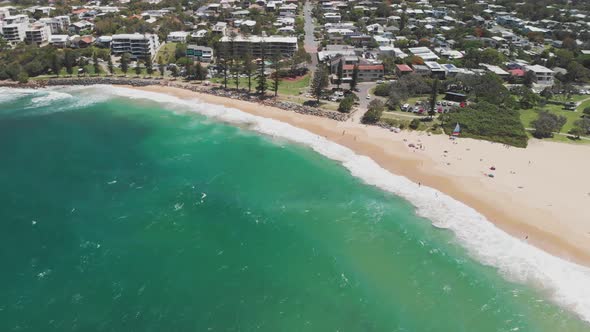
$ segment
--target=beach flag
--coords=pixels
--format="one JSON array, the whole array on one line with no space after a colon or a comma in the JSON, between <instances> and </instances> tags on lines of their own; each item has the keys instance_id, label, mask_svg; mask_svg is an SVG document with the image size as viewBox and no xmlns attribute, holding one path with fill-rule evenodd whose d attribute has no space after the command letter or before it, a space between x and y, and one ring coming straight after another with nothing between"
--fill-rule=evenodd
<instances>
[{"instance_id":1,"label":"beach flag","mask_svg":"<svg viewBox=\"0 0 590 332\"><path fill-rule=\"evenodd\" d=\"M460 131L461 129L459 124L457 122L455 129L453 131L452 136L458 136L460 135Z\"/></svg>"}]
</instances>

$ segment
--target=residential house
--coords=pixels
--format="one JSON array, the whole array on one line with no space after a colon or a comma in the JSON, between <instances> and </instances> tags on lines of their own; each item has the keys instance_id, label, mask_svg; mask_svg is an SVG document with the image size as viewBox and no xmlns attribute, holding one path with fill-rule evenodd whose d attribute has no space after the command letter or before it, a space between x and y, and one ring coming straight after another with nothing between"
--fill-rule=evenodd
<instances>
[{"instance_id":1,"label":"residential house","mask_svg":"<svg viewBox=\"0 0 590 332\"><path fill-rule=\"evenodd\" d=\"M67 35L53 35L52 33L49 40L49 44L57 48L65 48L70 46L70 37Z\"/></svg>"},{"instance_id":2,"label":"residential house","mask_svg":"<svg viewBox=\"0 0 590 332\"><path fill-rule=\"evenodd\" d=\"M384 66L381 64L358 64L358 81L360 82L375 81L383 79L384 70ZM355 65L343 65L343 82L347 82L351 80L354 68Z\"/></svg>"},{"instance_id":3,"label":"residential house","mask_svg":"<svg viewBox=\"0 0 590 332\"><path fill-rule=\"evenodd\" d=\"M405 64L397 64L395 70L396 75L399 77L410 74L413 72L413 69L409 66Z\"/></svg>"},{"instance_id":4,"label":"residential house","mask_svg":"<svg viewBox=\"0 0 590 332\"><path fill-rule=\"evenodd\" d=\"M213 57L213 49L209 47L196 45L188 45L187 48L186 54L188 58L192 59L194 61L204 62L208 63L212 61Z\"/></svg>"},{"instance_id":5,"label":"residential house","mask_svg":"<svg viewBox=\"0 0 590 332\"><path fill-rule=\"evenodd\" d=\"M547 86L552 86L554 83L554 72L550 69L540 65L528 65L523 68L528 72L532 72L535 74L536 82L537 84Z\"/></svg>"},{"instance_id":6,"label":"residential house","mask_svg":"<svg viewBox=\"0 0 590 332\"><path fill-rule=\"evenodd\" d=\"M175 32L170 32L167 37L167 42L186 43L188 37L190 33L186 31L173 31Z\"/></svg>"},{"instance_id":7,"label":"residential house","mask_svg":"<svg viewBox=\"0 0 590 332\"><path fill-rule=\"evenodd\" d=\"M88 21L84 20L72 23L69 27L70 32L74 33L79 34L84 31L92 31L94 28L94 24Z\"/></svg>"},{"instance_id":8,"label":"residential house","mask_svg":"<svg viewBox=\"0 0 590 332\"><path fill-rule=\"evenodd\" d=\"M428 48L426 47L416 47L412 48L407 49L412 55L417 56L421 58L425 61L434 61L439 60L439 57Z\"/></svg>"}]
</instances>

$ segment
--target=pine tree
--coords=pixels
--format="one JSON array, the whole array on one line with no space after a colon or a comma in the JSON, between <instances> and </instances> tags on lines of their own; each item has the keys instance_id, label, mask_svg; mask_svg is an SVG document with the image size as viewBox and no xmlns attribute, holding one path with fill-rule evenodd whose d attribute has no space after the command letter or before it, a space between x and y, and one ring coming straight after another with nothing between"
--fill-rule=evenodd
<instances>
[{"instance_id":1,"label":"pine tree","mask_svg":"<svg viewBox=\"0 0 590 332\"><path fill-rule=\"evenodd\" d=\"M73 68L75 60L75 56L72 50L68 49L66 49L64 56L64 65L66 68L66 73L67 71L68 75L72 75L73 73Z\"/></svg>"},{"instance_id":2,"label":"pine tree","mask_svg":"<svg viewBox=\"0 0 590 332\"><path fill-rule=\"evenodd\" d=\"M316 99L319 104L320 97L323 93L325 88L329 85L329 77L327 68L323 65L318 65L318 66L315 72L312 80L310 89L312 94Z\"/></svg>"},{"instance_id":3,"label":"pine tree","mask_svg":"<svg viewBox=\"0 0 590 332\"><path fill-rule=\"evenodd\" d=\"M337 71L337 87L340 88L340 85L342 81L343 77L343 59L341 58L338 64Z\"/></svg>"},{"instance_id":4,"label":"pine tree","mask_svg":"<svg viewBox=\"0 0 590 332\"><path fill-rule=\"evenodd\" d=\"M268 83L267 85L265 70L266 72L265 61L265 56L266 48L264 43L265 42L261 43L261 58L260 62L258 66L257 81L257 85L256 89L257 93L263 96L266 94L266 91L268 87Z\"/></svg>"},{"instance_id":5,"label":"pine tree","mask_svg":"<svg viewBox=\"0 0 590 332\"><path fill-rule=\"evenodd\" d=\"M93 58L92 56L93 61L94 73L95 75L99 75L101 71L101 70L100 66L98 62L98 58L96 52L93 52Z\"/></svg>"},{"instance_id":6,"label":"pine tree","mask_svg":"<svg viewBox=\"0 0 590 332\"><path fill-rule=\"evenodd\" d=\"M111 75L115 74L114 73L114 66L112 60L112 58L109 54L108 61L108 69Z\"/></svg>"},{"instance_id":7,"label":"pine tree","mask_svg":"<svg viewBox=\"0 0 590 332\"><path fill-rule=\"evenodd\" d=\"M147 74L151 76L153 73L153 64L152 60L151 55L148 54L145 58L145 62L146 70Z\"/></svg>"},{"instance_id":8,"label":"pine tree","mask_svg":"<svg viewBox=\"0 0 590 332\"><path fill-rule=\"evenodd\" d=\"M234 79L234 83L236 87L236 91L237 90L239 89L240 77L239 78L240 72L240 61L236 58L232 60L232 71L233 71L232 75Z\"/></svg>"},{"instance_id":9,"label":"pine tree","mask_svg":"<svg viewBox=\"0 0 590 332\"><path fill-rule=\"evenodd\" d=\"M164 77L165 71L165 66L162 58L161 55L158 59L158 68L162 77Z\"/></svg>"},{"instance_id":10,"label":"pine tree","mask_svg":"<svg viewBox=\"0 0 590 332\"><path fill-rule=\"evenodd\" d=\"M244 72L247 77L248 81L248 91L250 94L251 90L251 84L253 74L256 69L254 64L253 61L252 55L250 50L247 50L246 54L244 55L243 62L243 68Z\"/></svg>"},{"instance_id":11,"label":"pine tree","mask_svg":"<svg viewBox=\"0 0 590 332\"><path fill-rule=\"evenodd\" d=\"M53 73L57 76L59 76L61 68L62 68L62 62L57 52L54 52L52 55L51 62L51 66Z\"/></svg>"},{"instance_id":12,"label":"pine tree","mask_svg":"<svg viewBox=\"0 0 590 332\"><path fill-rule=\"evenodd\" d=\"M358 81L359 70L358 65L354 65L351 79L350 83L350 87L352 91L353 90L356 88Z\"/></svg>"},{"instance_id":13,"label":"pine tree","mask_svg":"<svg viewBox=\"0 0 590 332\"><path fill-rule=\"evenodd\" d=\"M135 69L135 74L139 76L141 73L140 60L138 59L136 59L136 65L134 69Z\"/></svg>"},{"instance_id":14,"label":"pine tree","mask_svg":"<svg viewBox=\"0 0 590 332\"><path fill-rule=\"evenodd\" d=\"M190 81L194 79L194 68L192 63L188 62L185 65L185 76L187 81Z\"/></svg>"},{"instance_id":15,"label":"pine tree","mask_svg":"<svg viewBox=\"0 0 590 332\"><path fill-rule=\"evenodd\" d=\"M201 63L199 62L197 62L195 69L195 75L197 80L203 81L206 77L206 72Z\"/></svg>"},{"instance_id":16,"label":"pine tree","mask_svg":"<svg viewBox=\"0 0 590 332\"><path fill-rule=\"evenodd\" d=\"M430 109L428 112L430 118L432 119L432 118L436 113L435 106L436 108L436 101L438 93L438 86L439 82L438 79L434 79L432 85L431 97L430 102Z\"/></svg>"},{"instance_id":17,"label":"pine tree","mask_svg":"<svg viewBox=\"0 0 590 332\"><path fill-rule=\"evenodd\" d=\"M121 56L120 63L122 72L123 72L126 76L129 68L130 58L130 57L129 53L125 53Z\"/></svg>"},{"instance_id":18,"label":"pine tree","mask_svg":"<svg viewBox=\"0 0 590 332\"><path fill-rule=\"evenodd\" d=\"M273 74L273 87L272 85L275 98L278 94L278 90L280 79L280 70L281 68L280 55L276 54L277 55L273 55L272 62L272 66L274 71Z\"/></svg>"}]
</instances>

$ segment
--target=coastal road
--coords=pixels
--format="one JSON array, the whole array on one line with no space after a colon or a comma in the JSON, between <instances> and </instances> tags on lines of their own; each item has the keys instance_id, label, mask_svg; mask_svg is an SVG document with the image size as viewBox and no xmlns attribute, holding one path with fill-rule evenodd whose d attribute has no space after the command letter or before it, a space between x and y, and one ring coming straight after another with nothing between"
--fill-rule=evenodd
<instances>
[{"instance_id":1,"label":"coastal road","mask_svg":"<svg viewBox=\"0 0 590 332\"><path fill-rule=\"evenodd\" d=\"M317 50L318 44L314 37L314 32L315 26L312 15L312 10L313 6L309 0L306 0L304 7L304 22L305 20L304 29L305 33L304 44L305 49L307 53L311 55L312 63L308 67L311 72L314 72L316 67L318 63L317 56Z\"/></svg>"}]
</instances>

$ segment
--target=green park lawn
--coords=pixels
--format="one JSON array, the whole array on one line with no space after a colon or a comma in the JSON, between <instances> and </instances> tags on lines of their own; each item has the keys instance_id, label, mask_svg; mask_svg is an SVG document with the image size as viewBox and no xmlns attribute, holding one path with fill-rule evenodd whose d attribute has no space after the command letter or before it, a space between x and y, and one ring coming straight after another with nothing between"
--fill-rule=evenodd
<instances>
[{"instance_id":1,"label":"green park lawn","mask_svg":"<svg viewBox=\"0 0 590 332\"><path fill-rule=\"evenodd\" d=\"M520 111L521 119L525 127L530 128L531 126L531 122L535 120L540 110L546 110L554 114L567 117L567 121L563 128L561 132L566 133L573 128L574 122L580 119L582 114L581 112L576 112L563 109L563 106L559 105L547 105L542 108L538 108L523 110Z\"/></svg>"},{"instance_id":2,"label":"green park lawn","mask_svg":"<svg viewBox=\"0 0 590 332\"><path fill-rule=\"evenodd\" d=\"M538 113L541 109L546 110L554 114L564 116L567 118L567 121L563 128L562 127L561 133L567 133L574 127L574 122L580 119L582 115L581 110L584 108L579 108L576 112L572 111L564 110L562 106L558 105L547 105L542 108L529 109L520 111L520 118L523 124L527 128L531 128L531 122L537 118ZM555 141L566 142L575 142L570 139L564 136L559 135L555 135L551 140ZM587 106L590 106L590 101L587 101ZM587 143L587 141L583 141L583 143Z\"/></svg>"},{"instance_id":3,"label":"green park lawn","mask_svg":"<svg viewBox=\"0 0 590 332\"><path fill-rule=\"evenodd\" d=\"M278 89L279 94L290 95L298 95L305 92L309 86L310 80L310 75L308 74L304 76L294 79L284 79L280 81L279 86L279 91Z\"/></svg>"},{"instance_id":4,"label":"green park lawn","mask_svg":"<svg viewBox=\"0 0 590 332\"><path fill-rule=\"evenodd\" d=\"M590 107L590 101L590 96L585 96L585 97L589 98L589 99L584 102L578 106L579 107L575 110L579 113L581 113L585 108Z\"/></svg>"},{"instance_id":5,"label":"green park lawn","mask_svg":"<svg viewBox=\"0 0 590 332\"><path fill-rule=\"evenodd\" d=\"M305 92L309 85L310 79L310 75L304 75L306 76L295 79L282 79L279 83L279 87L278 91L279 95L288 95L295 96L300 94L300 92ZM239 86L242 88L246 88L248 84L248 77L240 77L239 80ZM234 79L229 77L227 82L228 88L235 88L235 83ZM211 82L221 84L223 83L223 78L216 77L216 78L211 79ZM269 94L272 90L273 81L270 79L266 79L269 86ZM257 84L256 78L252 76L252 89L254 90Z\"/></svg>"},{"instance_id":6,"label":"green park lawn","mask_svg":"<svg viewBox=\"0 0 590 332\"><path fill-rule=\"evenodd\" d=\"M176 58L175 60L176 43L167 42L167 43L162 46L159 50L157 55L153 63L157 63L159 58L161 57L164 63L171 63L175 62Z\"/></svg>"}]
</instances>

